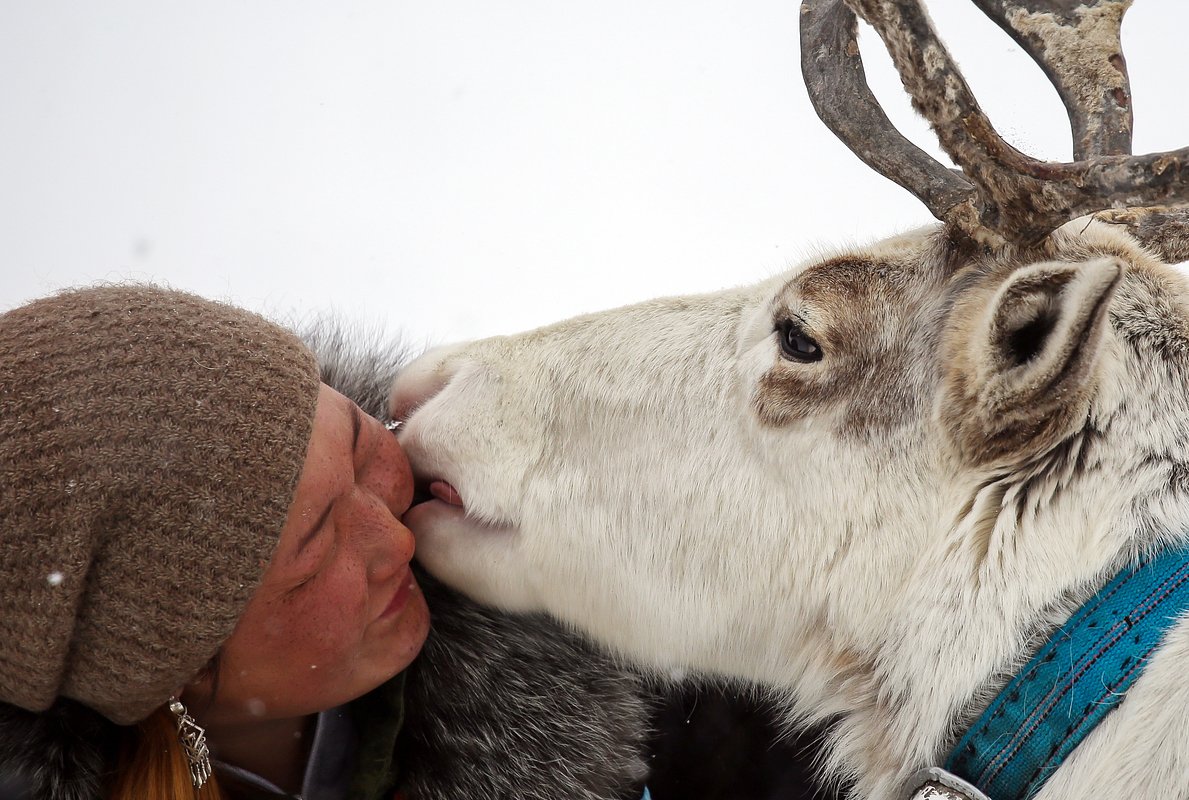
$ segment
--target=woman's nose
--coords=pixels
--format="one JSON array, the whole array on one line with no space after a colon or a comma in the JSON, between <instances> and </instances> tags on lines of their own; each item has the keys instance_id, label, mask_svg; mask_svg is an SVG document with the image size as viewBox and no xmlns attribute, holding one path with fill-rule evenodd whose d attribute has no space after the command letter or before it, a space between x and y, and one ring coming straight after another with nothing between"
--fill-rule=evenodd
<instances>
[{"instance_id":1,"label":"woman's nose","mask_svg":"<svg viewBox=\"0 0 1189 800\"><path fill-rule=\"evenodd\" d=\"M386 438L369 462L356 474L356 484L377 496L394 516L398 517L406 511L412 503L414 492L414 478L409 461L399 443L391 434L385 433Z\"/></svg>"},{"instance_id":2,"label":"woman's nose","mask_svg":"<svg viewBox=\"0 0 1189 800\"><path fill-rule=\"evenodd\" d=\"M353 542L360 556L366 564L369 580L387 580L411 561L415 548L413 535L400 521L384 498L362 487L357 486L351 497L348 513Z\"/></svg>"}]
</instances>

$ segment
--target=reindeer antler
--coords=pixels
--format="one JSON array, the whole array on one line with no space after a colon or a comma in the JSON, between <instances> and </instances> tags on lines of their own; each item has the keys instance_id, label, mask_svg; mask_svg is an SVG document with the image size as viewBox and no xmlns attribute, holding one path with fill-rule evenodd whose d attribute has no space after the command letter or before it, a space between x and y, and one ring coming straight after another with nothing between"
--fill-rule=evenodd
<instances>
[{"instance_id":1,"label":"reindeer antler","mask_svg":"<svg viewBox=\"0 0 1189 800\"><path fill-rule=\"evenodd\" d=\"M917 0L805 0L802 7L802 68L816 108L828 126L869 165L919 196L936 216L982 242L1033 245L1069 219L1102 210L1189 203L1189 181L1185 180L1189 148L1137 157L1129 155L1131 124L1129 86L1119 47L1118 27L1130 0L975 0L977 5L1021 43L1054 82L1065 103L1077 138L1077 161L1070 163L1039 162L1004 142L986 117ZM966 181L957 178L902 138L883 114L866 85L854 36L856 11L883 39L917 111L930 122L945 152L963 169Z\"/></svg>"},{"instance_id":2,"label":"reindeer antler","mask_svg":"<svg viewBox=\"0 0 1189 800\"><path fill-rule=\"evenodd\" d=\"M936 217L943 220L974 209L975 189L971 183L934 160L901 134L889 120L868 86L856 36L856 16L842 0L830 2L806 2L802 4L800 32L803 76L816 112L831 130L864 162L918 197Z\"/></svg>"},{"instance_id":3,"label":"reindeer antler","mask_svg":"<svg viewBox=\"0 0 1189 800\"><path fill-rule=\"evenodd\" d=\"M1129 80L1120 40L1121 19L1133 0L1083 0L1079 3L1056 0L971 0L974 4L1009 34L1041 68L1057 90L1067 110L1073 134L1075 162L1100 155L1130 155L1133 120Z\"/></svg>"}]
</instances>

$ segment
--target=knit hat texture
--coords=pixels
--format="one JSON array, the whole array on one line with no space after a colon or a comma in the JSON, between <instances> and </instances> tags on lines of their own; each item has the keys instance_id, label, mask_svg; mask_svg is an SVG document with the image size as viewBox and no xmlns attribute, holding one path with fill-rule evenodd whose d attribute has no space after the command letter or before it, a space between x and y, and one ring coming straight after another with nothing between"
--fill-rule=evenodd
<instances>
[{"instance_id":1,"label":"knit hat texture","mask_svg":"<svg viewBox=\"0 0 1189 800\"><path fill-rule=\"evenodd\" d=\"M0 698L31 711L44 711L58 697L74 698L122 725L143 719L202 668L231 633L273 554L305 458L319 386L314 357L295 335L253 313L178 292L147 286L109 286L69 291L0 314Z\"/></svg>"}]
</instances>

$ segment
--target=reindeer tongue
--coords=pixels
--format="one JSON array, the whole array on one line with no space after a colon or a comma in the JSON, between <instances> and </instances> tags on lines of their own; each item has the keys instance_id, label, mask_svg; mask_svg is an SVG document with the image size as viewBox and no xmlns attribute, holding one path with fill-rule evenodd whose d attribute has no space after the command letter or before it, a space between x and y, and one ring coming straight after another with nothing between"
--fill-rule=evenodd
<instances>
[{"instance_id":1,"label":"reindeer tongue","mask_svg":"<svg viewBox=\"0 0 1189 800\"><path fill-rule=\"evenodd\" d=\"M463 503L462 498L454 487L447 482L440 480L435 480L430 483L429 488L430 493L436 498L448 504L462 507Z\"/></svg>"}]
</instances>

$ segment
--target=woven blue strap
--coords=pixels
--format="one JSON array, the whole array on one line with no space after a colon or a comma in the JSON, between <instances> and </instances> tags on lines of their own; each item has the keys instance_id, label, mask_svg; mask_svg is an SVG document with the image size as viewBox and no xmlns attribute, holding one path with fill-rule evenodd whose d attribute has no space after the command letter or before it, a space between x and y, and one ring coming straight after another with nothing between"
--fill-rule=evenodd
<instances>
[{"instance_id":1,"label":"woven blue strap","mask_svg":"<svg viewBox=\"0 0 1189 800\"><path fill-rule=\"evenodd\" d=\"M1189 547L1165 552L1155 558L1120 573L1070 618L1003 690L955 747L945 768L973 784L995 800L1025 800L1032 797L1082 739L1123 700L1126 692L1143 671L1147 658L1189 605Z\"/></svg>"}]
</instances>

